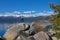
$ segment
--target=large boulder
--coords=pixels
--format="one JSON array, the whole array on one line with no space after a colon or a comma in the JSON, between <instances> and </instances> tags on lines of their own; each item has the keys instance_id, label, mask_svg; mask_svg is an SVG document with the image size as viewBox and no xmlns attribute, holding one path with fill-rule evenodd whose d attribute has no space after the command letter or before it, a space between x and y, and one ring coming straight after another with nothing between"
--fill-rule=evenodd
<instances>
[{"instance_id":1,"label":"large boulder","mask_svg":"<svg viewBox=\"0 0 60 40\"><path fill-rule=\"evenodd\" d=\"M35 40L49 40L49 36L44 32L42 31L40 32L39 32L33 36Z\"/></svg>"},{"instance_id":2,"label":"large boulder","mask_svg":"<svg viewBox=\"0 0 60 40\"><path fill-rule=\"evenodd\" d=\"M6 39L7 40L15 40L17 36L18 37L20 34L18 33L22 30L26 29L28 27L27 24L21 23L19 24L15 24L11 25L11 26L7 31L4 36Z\"/></svg>"}]
</instances>

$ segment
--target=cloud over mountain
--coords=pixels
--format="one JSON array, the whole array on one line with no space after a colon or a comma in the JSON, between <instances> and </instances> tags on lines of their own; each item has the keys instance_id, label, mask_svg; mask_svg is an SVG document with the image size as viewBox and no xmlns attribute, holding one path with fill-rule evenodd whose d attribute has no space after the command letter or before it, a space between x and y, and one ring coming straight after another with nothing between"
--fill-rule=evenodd
<instances>
[{"instance_id":1,"label":"cloud over mountain","mask_svg":"<svg viewBox=\"0 0 60 40\"><path fill-rule=\"evenodd\" d=\"M22 13L35 13L35 11L25 11Z\"/></svg>"},{"instance_id":2,"label":"cloud over mountain","mask_svg":"<svg viewBox=\"0 0 60 40\"><path fill-rule=\"evenodd\" d=\"M9 12L1 13L0 16L4 16L5 17L9 16L20 17L20 16L27 17L31 17L42 16L46 16L53 15L53 12L40 12L36 13L36 11L27 11L21 12L16 11L12 12Z\"/></svg>"}]
</instances>

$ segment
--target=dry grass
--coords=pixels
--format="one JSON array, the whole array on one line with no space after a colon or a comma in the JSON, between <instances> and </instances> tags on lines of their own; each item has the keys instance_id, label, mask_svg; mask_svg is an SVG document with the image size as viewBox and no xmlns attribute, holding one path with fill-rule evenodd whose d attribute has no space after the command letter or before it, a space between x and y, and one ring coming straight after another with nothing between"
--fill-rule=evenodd
<instances>
[{"instance_id":1,"label":"dry grass","mask_svg":"<svg viewBox=\"0 0 60 40\"><path fill-rule=\"evenodd\" d=\"M36 33L42 31L44 29L42 25L43 24L41 24L37 22L33 22L32 25L34 28L34 30Z\"/></svg>"}]
</instances>

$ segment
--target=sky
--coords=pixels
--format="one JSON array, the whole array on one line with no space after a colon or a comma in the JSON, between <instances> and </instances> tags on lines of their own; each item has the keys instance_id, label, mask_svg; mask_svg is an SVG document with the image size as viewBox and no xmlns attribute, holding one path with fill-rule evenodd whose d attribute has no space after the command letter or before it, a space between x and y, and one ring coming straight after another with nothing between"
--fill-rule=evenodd
<instances>
[{"instance_id":1,"label":"sky","mask_svg":"<svg viewBox=\"0 0 60 40\"><path fill-rule=\"evenodd\" d=\"M51 8L49 6L50 1L51 2L55 4L55 5L60 3L60 0L0 0L0 14L3 13L1 14L8 13L15 13L13 12L20 13L31 13L32 11L32 14L42 12L52 12Z\"/></svg>"}]
</instances>

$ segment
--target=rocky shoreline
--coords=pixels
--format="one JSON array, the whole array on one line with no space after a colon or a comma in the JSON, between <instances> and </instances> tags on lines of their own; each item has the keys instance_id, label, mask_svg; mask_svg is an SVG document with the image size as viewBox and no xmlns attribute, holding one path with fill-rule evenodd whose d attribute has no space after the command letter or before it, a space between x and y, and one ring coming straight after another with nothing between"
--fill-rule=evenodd
<instances>
[{"instance_id":1,"label":"rocky shoreline","mask_svg":"<svg viewBox=\"0 0 60 40\"><path fill-rule=\"evenodd\" d=\"M28 24L22 23L10 25L10 27L4 35L3 38L1 36L0 38L2 38L2 40L52 40L54 40L52 39L57 40L57 38L51 37L51 33L45 32L46 29L44 27L43 29L43 25L42 27L40 23L33 22L35 23ZM35 27L31 30L30 31L30 27L34 26ZM31 26L31 25L32 25L33 26ZM49 29L47 29L47 30L48 30ZM4 39L4 38L5 38L6 39Z\"/></svg>"}]
</instances>

